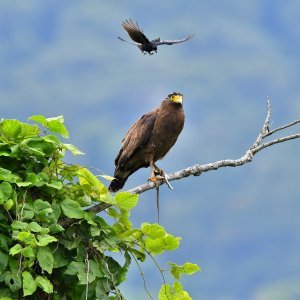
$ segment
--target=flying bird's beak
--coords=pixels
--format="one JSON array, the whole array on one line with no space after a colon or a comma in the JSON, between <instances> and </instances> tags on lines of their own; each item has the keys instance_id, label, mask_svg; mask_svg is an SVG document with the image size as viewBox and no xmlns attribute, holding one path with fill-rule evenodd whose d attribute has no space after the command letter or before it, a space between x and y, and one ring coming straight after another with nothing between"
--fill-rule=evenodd
<instances>
[{"instance_id":1,"label":"flying bird's beak","mask_svg":"<svg viewBox=\"0 0 300 300\"><path fill-rule=\"evenodd\" d=\"M174 97L173 95L173 100L176 104L177 103L183 104L183 95L176 95Z\"/></svg>"}]
</instances>

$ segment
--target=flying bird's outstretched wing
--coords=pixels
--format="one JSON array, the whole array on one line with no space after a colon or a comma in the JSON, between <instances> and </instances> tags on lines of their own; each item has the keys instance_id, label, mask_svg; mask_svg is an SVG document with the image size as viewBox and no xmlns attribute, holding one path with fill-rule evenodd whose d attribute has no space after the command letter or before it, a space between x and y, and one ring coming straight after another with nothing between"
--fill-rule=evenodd
<instances>
[{"instance_id":1,"label":"flying bird's outstretched wing","mask_svg":"<svg viewBox=\"0 0 300 300\"><path fill-rule=\"evenodd\" d=\"M194 35L190 35L183 39L177 40L163 40L157 39L150 42L157 44L155 45L164 45L162 44L170 45L184 42L190 39L195 35L193 34Z\"/></svg>"},{"instance_id":2,"label":"flying bird's outstretched wing","mask_svg":"<svg viewBox=\"0 0 300 300\"><path fill-rule=\"evenodd\" d=\"M136 46L140 45L140 43L132 42L130 42L120 37L117 38L124 42L135 45L138 45Z\"/></svg>"},{"instance_id":3,"label":"flying bird's outstretched wing","mask_svg":"<svg viewBox=\"0 0 300 300\"><path fill-rule=\"evenodd\" d=\"M143 32L139 27L137 21L135 24L131 19L129 20L125 20L122 24L123 28L125 29L132 40L137 43L142 44L149 43L149 41L147 37L145 36Z\"/></svg>"}]
</instances>

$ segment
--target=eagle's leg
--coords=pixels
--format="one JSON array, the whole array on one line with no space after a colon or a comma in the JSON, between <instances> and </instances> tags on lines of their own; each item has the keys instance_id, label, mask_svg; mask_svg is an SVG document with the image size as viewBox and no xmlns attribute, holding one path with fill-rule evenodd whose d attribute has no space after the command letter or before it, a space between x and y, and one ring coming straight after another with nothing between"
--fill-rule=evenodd
<instances>
[{"instance_id":1,"label":"eagle's leg","mask_svg":"<svg viewBox=\"0 0 300 300\"><path fill-rule=\"evenodd\" d=\"M151 174L149 180L150 181L154 182L156 186L156 181L159 180L163 180L167 185L170 189L174 189L173 188L168 180L167 175L163 170L156 166L154 162L151 162L150 165L151 170Z\"/></svg>"}]
</instances>

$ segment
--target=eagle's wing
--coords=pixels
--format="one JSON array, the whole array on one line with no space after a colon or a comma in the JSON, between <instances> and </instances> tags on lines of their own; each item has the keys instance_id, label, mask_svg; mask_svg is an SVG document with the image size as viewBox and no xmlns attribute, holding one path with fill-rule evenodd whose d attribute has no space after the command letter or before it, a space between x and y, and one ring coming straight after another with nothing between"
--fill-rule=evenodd
<instances>
[{"instance_id":1,"label":"eagle's wing","mask_svg":"<svg viewBox=\"0 0 300 300\"><path fill-rule=\"evenodd\" d=\"M122 146L115 160L115 165L117 166L124 163L134 155L137 151L145 146L149 140L152 134L154 125L156 118L156 111L151 112L144 115L129 129L122 142Z\"/></svg>"},{"instance_id":2,"label":"eagle's wing","mask_svg":"<svg viewBox=\"0 0 300 300\"><path fill-rule=\"evenodd\" d=\"M149 41L147 37L145 36L143 32L139 27L137 23L135 24L131 19L129 20L125 20L122 24L123 27L127 32L130 37L133 41L138 43L141 44L149 43Z\"/></svg>"},{"instance_id":3,"label":"eagle's wing","mask_svg":"<svg viewBox=\"0 0 300 300\"><path fill-rule=\"evenodd\" d=\"M188 35L186 38L178 40L157 40L159 39L155 40L154 40L150 42L157 44L155 45L164 45L162 44L170 45L184 42L190 39L194 36L194 34L192 35Z\"/></svg>"}]
</instances>

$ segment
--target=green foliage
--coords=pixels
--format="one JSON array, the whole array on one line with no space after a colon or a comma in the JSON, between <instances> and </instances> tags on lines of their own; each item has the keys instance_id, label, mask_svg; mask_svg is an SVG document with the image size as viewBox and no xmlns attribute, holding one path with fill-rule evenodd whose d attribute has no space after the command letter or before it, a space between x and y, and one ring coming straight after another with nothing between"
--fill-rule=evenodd
<instances>
[{"instance_id":1,"label":"green foliage","mask_svg":"<svg viewBox=\"0 0 300 300\"><path fill-rule=\"evenodd\" d=\"M75 155L83 154L74 145L64 143L59 139L59 135L68 139L68 133L62 116L55 118L48 118L38 115L29 119L37 124L32 125L15 120L1 120L0 125L0 274L0 299L18 299L28 296L32 299L124 299L118 286L126 279L126 275L132 260L143 262L148 255L154 256L168 250L176 250L181 239L167 233L163 227L157 224L143 223L140 228L133 228L129 218L131 209L137 204L138 196L124 191L112 196L103 183L87 169L78 165L68 165L63 160L66 150ZM181 283L177 281L172 285L163 285L159 293L159 299L191 299L183 289ZM189 263L179 266L170 262L172 276L177 280L184 274L192 274L200 269L197 265ZM86 207L103 202L111 204L107 211L106 220ZM121 264L116 258L115 252L119 253Z\"/></svg>"}]
</instances>

